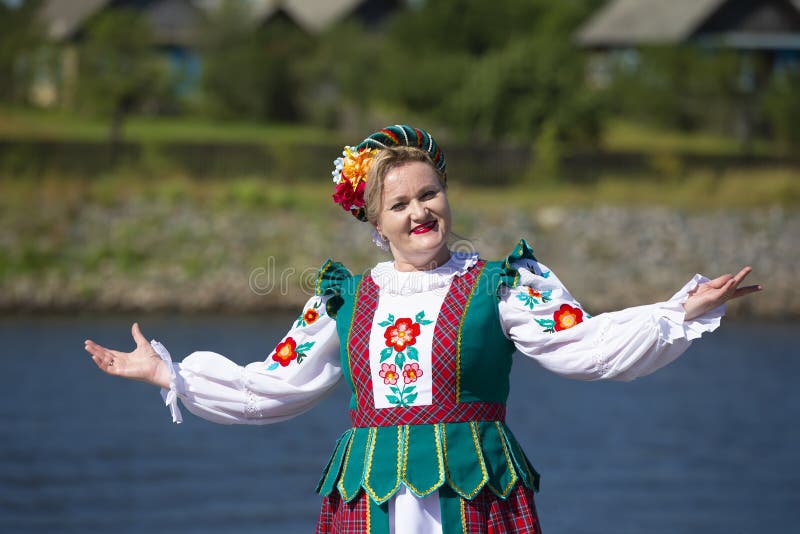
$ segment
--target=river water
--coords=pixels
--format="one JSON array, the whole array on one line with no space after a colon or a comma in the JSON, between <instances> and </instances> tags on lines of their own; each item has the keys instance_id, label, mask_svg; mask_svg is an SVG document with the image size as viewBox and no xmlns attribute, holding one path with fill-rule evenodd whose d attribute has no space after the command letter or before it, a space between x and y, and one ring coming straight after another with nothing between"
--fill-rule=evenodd
<instances>
[{"instance_id":1,"label":"river water","mask_svg":"<svg viewBox=\"0 0 800 534\"><path fill-rule=\"evenodd\" d=\"M0 318L1 363L0 384L0 532L51 532L312 533L321 499L312 492L337 436L348 426L345 410L348 395L343 385L319 407L295 420L266 427L234 427L209 424L184 411L185 423L173 426L155 388L102 375L82 349L85 338L126 350L133 345L129 333L130 317ZM630 383L580 383L557 377L520 358L515 362L508 422L543 478L537 504L545 533L755 533L800 532L800 360L797 347L798 324L724 323L720 330L696 343L681 359L656 374ZM292 317L156 317L143 322L144 334L161 340L176 357L200 348L220 352L241 363L264 358L290 324Z\"/></svg>"}]
</instances>

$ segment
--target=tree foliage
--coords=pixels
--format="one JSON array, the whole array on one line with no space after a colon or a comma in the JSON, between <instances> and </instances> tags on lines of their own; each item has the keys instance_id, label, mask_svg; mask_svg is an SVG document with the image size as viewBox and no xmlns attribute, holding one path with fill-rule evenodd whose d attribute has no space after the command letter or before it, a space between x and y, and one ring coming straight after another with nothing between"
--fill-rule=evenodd
<instances>
[{"instance_id":1,"label":"tree foliage","mask_svg":"<svg viewBox=\"0 0 800 534\"><path fill-rule=\"evenodd\" d=\"M153 47L152 35L148 20L139 12L129 9L112 9L103 13L90 23L86 37L82 45L79 73L78 93L80 104L84 109L109 117L111 122L110 138L113 143L121 139L123 122L128 115L140 109L146 103L165 93L169 85L167 69Z\"/></svg>"},{"instance_id":2,"label":"tree foliage","mask_svg":"<svg viewBox=\"0 0 800 534\"><path fill-rule=\"evenodd\" d=\"M4 102L23 103L27 101L29 90L36 74L37 62L36 54L44 41L44 31L38 20L37 16L42 4L42 0L27 0L15 5L0 1L0 101Z\"/></svg>"},{"instance_id":3,"label":"tree foliage","mask_svg":"<svg viewBox=\"0 0 800 534\"><path fill-rule=\"evenodd\" d=\"M226 0L210 17L203 31L202 53L203 61L202 90L207 111L214 116L226 118L239 117L253 119L287 121L299 119L300 114L298 102L299 82L298 69L310 44L307 36L291 21L281 17L270 20L265 27L254 23L247 3Z\"/></svg>"}]
</instances>

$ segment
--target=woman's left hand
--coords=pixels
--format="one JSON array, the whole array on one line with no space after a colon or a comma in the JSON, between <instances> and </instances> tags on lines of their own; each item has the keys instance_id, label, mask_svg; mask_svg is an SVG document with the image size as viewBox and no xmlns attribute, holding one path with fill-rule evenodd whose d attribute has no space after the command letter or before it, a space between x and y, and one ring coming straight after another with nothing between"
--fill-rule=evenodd
<instances>
[{"instance_id":1,"label":"woman's left hand","mask_svg":"<svg viewBox=\"0 0 800 534\"><path fill-rule=\"evenodd\" d=\"M737 275L727 274L705 283L700 284L695 290L691 292L687 300L684 304L685 314L685 320L690 320L700 316L732 299L760 291L764 288L760 285L755 285L739 287L746 276L752 271L752 267L746 266Z\"/></svg>"}]
</instances>

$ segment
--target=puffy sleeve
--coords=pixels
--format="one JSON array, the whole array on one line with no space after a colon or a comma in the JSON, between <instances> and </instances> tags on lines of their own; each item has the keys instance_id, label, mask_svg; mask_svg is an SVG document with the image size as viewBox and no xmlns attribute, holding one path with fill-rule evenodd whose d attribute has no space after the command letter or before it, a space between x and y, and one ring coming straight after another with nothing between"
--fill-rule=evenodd
<instances>
[{"instance_id":1,"label":"puffy sleeve","mask_svg":"<svg viewBox=\"0 0 800 534\"><path fill-rule=\"evenodd\" d=\"M242 366L217 353L205 351L194 352L179 363L173 363L165 347L156 341L151 343L161 357L172 367L172 377L169 390L163 390L162 395L170 408L175 422L180 422L181 416L176 401L178 397L189 411L209 421L225 424L269 424L289 419L310 409L333 389L342 376L335 316L341 301L340 293L341 283L351 275L342 265L328 260L323 266L316 280L315 295L308 300L288 332L274 348L266 352L264 359Z\"/></svg>"},{"instance_id":2,"label":"puffy sleeve","mask_svg":"<svg viewBox=\"0 0 800 534\"><path fill-rule=\"evenodd\" d=\"M690 346L692 340L718 327L726 307L721 306L694 320L685 321L683 305L691 291L708 279L697 274L668 301L592 316L582 308L551 270L537 260L523 239L505 262L505 279L500 287L498 309L505 336L512 340L520 353L538 362L547 369L565 377L584 380L609 379L628 381L651 373L675 360Z\"/></svg>"}]
</instances>

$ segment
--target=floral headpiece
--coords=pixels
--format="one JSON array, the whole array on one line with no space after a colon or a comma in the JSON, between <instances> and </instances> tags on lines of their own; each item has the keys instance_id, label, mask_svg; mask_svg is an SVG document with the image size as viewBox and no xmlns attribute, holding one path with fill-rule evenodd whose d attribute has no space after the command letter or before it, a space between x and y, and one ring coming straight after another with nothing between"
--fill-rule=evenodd
<instances>
[{"instance_id":1,"label":"floral headpiece","mask_svg":"<svg viewBox=\"0 0 800 534\"><path fill-rule=\"evenodd\" d=\"M334 163L333 180L336 185L333 200L361 221L367 221L364 194L368 174L374 158L380 149L401 145L420 148L428 153L437 170L445 177L446 164L444 155L431 135L423 130L406 125L392 125L372 134L355 147L345 146L341 157L337 158Z\"/></svg>"}]
</instances>

